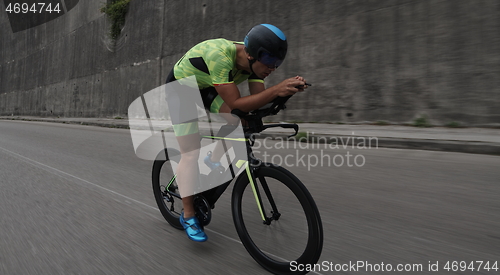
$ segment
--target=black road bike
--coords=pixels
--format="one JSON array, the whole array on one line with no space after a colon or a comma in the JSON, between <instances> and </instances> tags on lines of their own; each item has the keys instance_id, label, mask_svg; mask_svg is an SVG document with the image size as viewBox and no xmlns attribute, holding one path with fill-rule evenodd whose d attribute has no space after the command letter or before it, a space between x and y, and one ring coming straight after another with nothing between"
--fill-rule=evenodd
<instances>
[{"instance_id":1,"label":"black road bike","mask_svg":"<svg viewBox=\"0 0 500 275\"><path fill-rule=\"evenodd\" d=\"M289 97L279 97L270 104L260 109L247 113L236 110L232 112L245 121L247 125L243 128L247 152L246 161L234 161L225 169L221 167L212 171L208 176L211 177L233 172L233 166L240 167L245 164L245 170L236 178L233 189L231 203L233 221L237 232L242 243L251 256L264 268L273 274L303 274L308 272L297 270L294 266L314 264L318 262L323 246L323 229L319 211L313 198L302 182L293 174L284 168L271 163L265 163L255 157L252 151L252 147L255 143L255 134L274 127L290 128L296 130L292 137L298 133L298 125L281 123L264 125L261 119L267 116L276 114L281 110L286 108L285 103ZM170 225L178 229L183 229L179 221L179 216L182 210L182 202L179 193L175 175L172 171L171 162L179 162L180 154L176 149L166 148L154 162L152 173L152 185L157 204L163 216ZM197 216L202 226L207 226L211 222L212 211L217 201L233 180L229 180L223 184L195 195L194 202ZM219 136L208 136L208 138L225 139Z\"/></svg>"}]
</instances>

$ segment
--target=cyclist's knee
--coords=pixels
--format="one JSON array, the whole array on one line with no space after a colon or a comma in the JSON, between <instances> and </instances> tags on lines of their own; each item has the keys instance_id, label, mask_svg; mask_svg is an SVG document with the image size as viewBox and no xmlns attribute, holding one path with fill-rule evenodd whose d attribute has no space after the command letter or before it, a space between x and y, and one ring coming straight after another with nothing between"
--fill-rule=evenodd
<instances>
[{"instance_id":1,"label":"cyclist's knee","mask_svg":"<svg viewBox=\"0 0 500 275\"><path fill-rule=\"evenodd\" d=\"M224 102L221 106L219 110L219 113L229 113L231 112L231 108Z\"/></svg>"}]
</instances>

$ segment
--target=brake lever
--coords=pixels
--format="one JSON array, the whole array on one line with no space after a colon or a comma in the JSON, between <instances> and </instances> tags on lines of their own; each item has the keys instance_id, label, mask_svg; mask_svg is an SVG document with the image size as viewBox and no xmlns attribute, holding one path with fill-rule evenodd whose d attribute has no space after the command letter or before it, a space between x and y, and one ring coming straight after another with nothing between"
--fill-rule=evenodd
<instances>
[{"instance_id":1,"label":"brake lever","mask_svg":"<svg viewBox=\"0 0 500 275\"><path fill-rule=\"evenodd\" d=\"M293 128L295 131L295 133L291 135L288 136L288 138L290 138L297 135L298 133L299 127L298 125L294 123L295 124L286 124L281 127L286 128ZM287 127L282 127L285 126Z\"/></svg>"}]
</instances>

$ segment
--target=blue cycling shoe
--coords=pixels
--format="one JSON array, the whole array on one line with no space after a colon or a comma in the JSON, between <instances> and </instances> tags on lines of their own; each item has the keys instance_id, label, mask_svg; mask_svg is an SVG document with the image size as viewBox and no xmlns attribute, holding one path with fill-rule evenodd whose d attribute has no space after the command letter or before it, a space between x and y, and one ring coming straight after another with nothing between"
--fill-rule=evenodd
<instances>
[{"instance_id":1,"label":"blue cycling shoe","mask_svg":"<svg viewBox=\"0 0 500 275\"><path fill-rule=\"evenodd\" d=\"M204 163L212 170L213 170L221 166L221 163L219 162L212 162L211 159L212 152L209 152L205 158L204 159Z\"/></svg>"},{"instance_id":2,"label":"blue cycling shoe","mask_svg":"<svg viewBox=\"0 0 500 275\"><path fill-rule=\"evenodd\" d=\"M189 218L185 221L183 215L184 217L183 211L180 216L180 222L184 229L189 239L193 241L200 242L205 242L208 238L201 227L199 222L196 216Z\"/></svg>"}]
</instances>

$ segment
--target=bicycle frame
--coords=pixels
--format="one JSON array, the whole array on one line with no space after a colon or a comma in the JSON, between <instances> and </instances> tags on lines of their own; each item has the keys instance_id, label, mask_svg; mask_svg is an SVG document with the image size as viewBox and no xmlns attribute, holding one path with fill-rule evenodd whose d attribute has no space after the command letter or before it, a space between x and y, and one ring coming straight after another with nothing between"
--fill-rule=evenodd
<instances>
[{"instance_id":1,"label":"bicycle frame","mask_svg":"<svg viewBox=\"0 0 500 275\"><path fill-rule=\"evenodd\" d=\"M255 132L251 131L257 129L253 126L250 126L245 133L245 137L244 139L246 143L248 161L241 159L236 159L231 162L226 172L231 172L233 176L232 179L214 188L205 191L199 194L205 198L213 210L215 204L234 179L244 176L248 177L260 214L264 224L270 225L272 220L279 220L280 215L268 186L264 178L259 178L263 190L268 198L272 208L273 208L272 217L268 217L267 218L259 188L256 183L255 172L263 164L262 161L254 156L252 148L255 138ZM296 132L292 136L298 132L298 128L297 124L282 124L273 124L260 127L262 130L275 127L290 128L294 128ZM227 153L227 148L225 142L227 140L233 140L235 139L213 136L203 136L203 138L220 139L224 146L224 149ZM168 193L180 199L180 195L169 190L169 187L176 178L176 175L174 175L166 188ZM245 172L240 174L237 178L234 175L233 165L235 165L238 169L245 166Z\"/></svg>"},{"instance_id":2,"label":"bicycle frame","mask_svg":"<svg viewBox=\"0 0 500 275\"><path fill-rule=\"evenodd\" d=\"M232 126L228 125L226 129L221 128L215 136L212 131L209 135L201 137L216 140L221 143L203 146L203 152L210 150L215 145L215 155L220 156L223 147L228 162L222 161L223 165L211 170L209 174L200 176L200 185L195 186L199 192L193 197L196 216L202 227L210 224L213 207L230 184L234 181L231 200L231 210L236 232L249 254L264 268L274 274L303 274L303 272L291 272L290 263L295 261L300 264L316 264L320 257L323 244L323 234L320 214L314 200L304 184L287 169L271 163L264 163L254 156L252 149L256 142L254 135L272 127L293 128L296 132L290 136L297 135L298 128L297 124L273 124L263 125L262 118L276 113L284 107L285 98L279 98L269 106L245 114L236 110L232 112L245 121L243 135ZM163 216L174 228L182 230L183 226L179 221L180 210L182 206L181 198L176 181L177 174L173 170L181 155L177 149L165 149L166 158L157 159L153 166L153 188L158 206ZM172 170L168 166L165 173L161 173L163 165L168 160L172 161ZM292 249L286 249L291 243L287 240L296 238ZM241 144L228 144L231 141L245 142L245 146ZM295 228L284 233L283 228ZM170 176L161 179L165 174ZM263 224L259 225L259 218Z\"/></svg>"},{"instance_id":3,"label":"bicycle frame","mask_svg":"<svg viewBox=\"0 0 500 275\"><path fill-rule=\"evenodd\" d=\"M270 225L272 220L278 220L281 215L278 210L266 181L264 178L260 178L259 180L273 210L273 215L267 218L266 213L258 185L256 183L255 172L262 165L262 161L254 156L253 153L252 147L254 143L254 133L248 132L245 135L245 139L247 150L247 155L248 161L244 160L236 160L230 164L229 169L234 176L232 165L236 165L237 168L241 168L245 164L245 172L240 174L238 178L246 176L249 180L260 214L264 224ZM212 208L214 208L216 202L225 191L235 177L233 179L213 189L211 189L201 193L208 201ZM298 126L295 124L275 124L271 125L267 125L267 128L275 127L294 128L298 130ZM225 141L223 137L221 142ZM225 151L227 149L224 143Z\"/></svg>"},{"instance_id":4,"label":"bicycle frame","mask_svg":"<svg viewBox=\"0 0 500 275\"><path fill-rule=\"evenodd\" d=\"M238 178L244 176L248 177L263 223L269 225L272 220L278 220L280 215L269 188L264 178L259 178L262 188L268 199L270 204L273 209L271 218L266 216L261 194L259 189L256 183L255 172L262 165L262 161L254 156L252 148L255 142L255 134L259 133L269 128L279 127L284 128L292 128L296 132L288 137L295 136L298 132L298 125L286 123L263 125L262 118L266 116L275 114L287 107L283 104L291 97L285 97L283 98L278 98L272 103L271 107L257 110L249 114L237 110L233 110L233 114L238 116L247 122L248 126L244 127L244 139L247 151L247 160L240 159L236 159L231 162L227 155L229 166L225 171L227 174L228 170L232 176L230 180L214 188L205 191L195 196L201 196L206 199L212 209L215 207L215 204L230 184L236 178L235 175L233 165L240 169L245 164L245 173L241 173ZM212 135L208 136L202 136L202 138L217 139L223 143L224 151L227 152L226 140L236 140L232 138L227 138L223 136ZM177 176L175 174L170 181L166 189L169 194L180 199L180 195L168 189ZM235 139L241 142L243 139Z\"/></svg>"}]
</instances>

